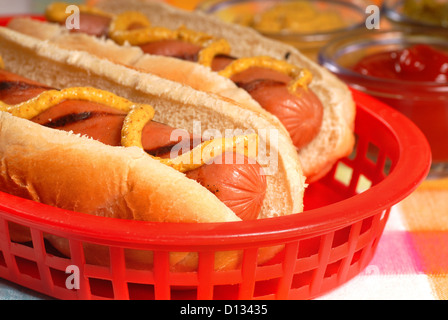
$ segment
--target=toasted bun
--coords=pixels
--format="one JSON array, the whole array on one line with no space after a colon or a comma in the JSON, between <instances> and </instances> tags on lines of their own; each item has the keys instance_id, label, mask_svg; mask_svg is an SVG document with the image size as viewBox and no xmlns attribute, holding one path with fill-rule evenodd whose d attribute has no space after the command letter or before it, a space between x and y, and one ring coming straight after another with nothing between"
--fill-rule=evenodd
<instances>
[{"instance_id":1,"label":"toasted bun","mask_svg":"<svg viewBox=\"0 0 448 320\"><path fill-rule=\"evenodd\" d=\"M262 115L287 135L289 134L280 121L266 111L244 90L237 87L234 82L211 71L207 68L199 64L174 58L144 54L139 47L123 46L117 44L111 40L101 39L84 34L72 33L57 24L44 22L28 18L16 18L9 21L8 28L43 41L49 42L63 49L87 52L96 57L110 61L119 65L125 66L134 70L158 76L162 78L178 82L204 92L215 94L225 100L229 100Z\"/></svg>"},{"instance_id":2,"label":"toasted bun","mask_svg":"<svg viewBox=\"0 0 448 320\"><path fill-rule=\"evenodd\" d=\"M190 86L195 89L216 94L226 98L234 100L243 105L257 109L262 107L244 90L239 88L229 79L220 76L216 73L201 65L195 63L167 57L154 56L146 54L138 47L134 46L122 46L117 44L111 40L101 39L81 33L71 33L65 28L53 23L48 23L28 18L16 18L9 21L8 28L39 39L44 41L48 41L57 45L62 48L73 50L86 51L100 58L103 58L118 64L130 67L137 70L159 76L166 79L179 82Z\"/></svg>"},{"instance_id":3,"label":"toasted bun","mask_svg":"<svg viewBox=\"0 0 448 320\"><path fill-rule=\"evenodd\" d=\"M35 125L27 121L1 114L0 143L2 158L2 184L7 192L66 209L102 216L153 221L188 222L214 222L235 221L239 219L211 193L194 181L146 156L138 150L105 146L95 141ZM259 218L267 218L296 213L303 211L304 178L298 157L289 137L275 124L276 119L237 104L230 100L195 90L187 86L128 68L83 52L66 50L6 28L0 28L0 52L7 70L53 87L62 88L77 86L90 86L109 91L133 101L154 105L156 112L155 120L179 128L183 128L190 131L194 124L200 124L202 130L215 129L222 131L228 129L253 130L258 133L262 130L278 134L278 140L270 140L260 135L260 143L265 144L271 155L279 154L275 173L268 174L266 195ZM240 254L227 252L216 256L216 269L227 268L238 263ZM194 254L177 254L172 256L172 265L181 268L193 268L197 261ZM264 261L277 252L278 248L260 250L260 261ZM52 243L64 253L68 250L66 242L52 238ZM88 257L94 260L101 255L94 246ZM267 155L258 159L260 163L269 166L271 158ZM69 189L54 194L54 185ZM129 256L136 258L136 264L141 263L139 254ZM201 198L207 205L196 201ZM77 186L80 190L73 191L73 186ZM95 189L95 198L90 196ZM146 172L139 176L139 171Z\"/></svg>"},{"instance_id":4,"label":"toasted bun","mask_svg":"<svg viewBox=\"0 0 448 320\"><path fill-rule=\"evenodd\" d=\"M211 193L195 181L187 178L181 173L149 157L145 152L138 148L111 147L94 140L67 132L44 127L27 120L21 119L0 111L0 152L2 159L2 168L0 172L0 191L72 211L107 217L144 221L196 223L241 221L238 217ZM128 251L128 259L132 266L152 264L152 256L147 253ZM95 246L87 246L89 263L103 264L109 259L102 259L106 253L103 248ZM172 267L196 263L185 253L172 253L171 259ZM63 253L69 255L70 251L66 240L52 235L46 235L52 244ZM238 254L230 253L218 264L219 268L236 264ZM10 235L15 240L24 237L18 229Z\"/></svg>"},{"instance_id":5,"label":"toasted bun","mask_svg":"<svg viewBox=\"0 0 448 320\"><path fill-rule=\"evenodd\" d=\"M0 190L53 206L78 212L115 218L146 221L195 223L236 221L241 220L211 193L194 180L186 178L184 174L151 158L140 148L111 147L92 139L63 131L51 129L0 111L0 153L2 157L2 169L0 173Z\"/></svg>"}]
</instances>

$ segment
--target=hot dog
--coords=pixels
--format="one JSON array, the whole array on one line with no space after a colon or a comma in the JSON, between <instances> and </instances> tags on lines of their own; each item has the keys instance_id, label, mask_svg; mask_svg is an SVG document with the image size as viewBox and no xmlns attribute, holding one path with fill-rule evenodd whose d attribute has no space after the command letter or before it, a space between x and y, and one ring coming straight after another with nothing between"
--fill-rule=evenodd
<instances>
[{"instance_id":1,"label":"hot dog","mask_svg":"<svg viewBox=\"0 0 448 320\"><path fill-rule=\"evenodd\" d=\"M239 86L244 89L266 110L278 117L291 135L294 145L299 149L304 147L314 139L318 133L322 124L323 116L323 107L321 102L312 90L305 86L297 88L292 92L287 90L289 83L293 81L291 77L265 65L245 68L229 78ZM203 47L195 43L175 39L151 40L142 40L139 46L145 54L166 56L199 63L199 57ZM225 74L231 64L235 62L236 58L226 55L215 55L210 64L211 70ZM137 13L129 14L129 19L126 12L114 20L125 19L144 20L144 17L134 17ZM137 32L146 28L145 24L136 27L134 23L126 31ZM120 44L123 40L118 36L117 40ZM115 33L111 32L111 36L113 39ZM87 24L90 18L85 18ZM134 37L129 33L129 39ZM115 24L120 23L115 20ZM168 33L167 38L171 38Z\"/></svg>"},{"instance_id":2,"label":"hot dog","mask_svg":"<svg viewBox=\"0 0 448 320\"><path fill-rule=\"evenodd\" d=\"M91 10L100 10L101 14L109 14L110 20L107 33L98 34L99 37L108 37L125 47L126 58L121 59L118 55L109 53L117 49L108 41L81 36L83 27L70 36L60 28L40 23L29 25L23 21L12 22L9 27L33 36L56 43L61 47L87 51L98 56L189 85L199 90L212 92L223 95L245 105L271 113L277 117L290 135L299 153L307 182L312 182L325 175L337 159L351 152L354 142L353 130L354 114L354 104L347 88L333 76L304 57L294 48L268 40L246 28L224 24L199 13L183 12L163 4L141 1L122 2L116 1L101 2L95 7L81 7L81 27L83 14L86 25L93 23ZM57 7L65 8L64 4L53 4L48 10L47 19L63 25L67 16L56 17L50 13L58 12ZM236 90L235 86L248 93L249 97ZM299 86L290 85L295 81L301 82ZM254 61L259 61L254 65L250 65Z\"/></svg>"},{"instance_id":3,"label":"hot dog","mask_svg":"<svg viewBox=\"0 0 448 320\"><path fill-rule=\"evenodd\" d=\"M303 208L304 178L299 159L289 137L274 117L260 113L224 98L198 91L186 86L101 59L84 52L67 50L6 28L0 28L0 54L4 60L4 70L0 72L0 117L1 191L77 212L126 219L190 223L236 221L251 219L262 219L301 212ZM207 128L276 132L278 140L270 140L268 136L258 135L258 145L266 144L269 153L257 155L256 163L249 163L250 155L243 153L243 163L218 164L220 157L235 157L234 149L223 148L221 141L230 141L229 146L247 143L237 137L254 137L250 134L223 139L214 138L210 144L216 152L207 154L211 163L201 161L200 166L188 167L184 161L208 142L204 137L186 129L194 127L195 122L200 122L202 132ZM149 122L141 128L141 145L136 144L132 130L126 129L126 149L119 145L119 128L123 131L132 120L129 104L131 98L135 105L148 104L155 106ZM197 254L172 253L170 262L173 270L194 270L197 266ZM187 147L197 146L189 152L182 152L172 160L173 143L179 142L166 139L177 128L182 128ZM216 256L216 269L237 268L241 256L239 252L224 252ZM130 265L150 267L152 257L129 251ZM48 235L49 241L65 255L71 253L66 242ZM268 248L260 251L260 263L269 260L280 248ZM103 255L100 248L86 248L86 257L94 261ZM27 240L22 230L11 227L11 238L22 241ZM274 152L278 154L276 173L269 173L271 156ZM105 101L119 102L126 99L126 110L116 106L111 109ZM21 119L25 110L40 110L24 117L33 121ZM235 190L242 185L247 186L241 192ZM238 176L240 180L233 180L231 175ZM134 115L142 110L136 108ZM91 94L95 99L86 99ZM249 196L250 201L242 201ZM48 107L50 100L54 105Z\"/></svg>"},{"instance_id":4,"label":"hot dog","mask_svg":"<svg viewBox=\"0 0 448 320\"><path fill-rule=\"evenodd\" d=\"M197 181L211 192L239 217L244 220L257 219L263 202L266 190L266 180L261 166L257 162L251 163L243 157L242 161L221 161L221 164L214 163L206 164L186 173L187 177L192 178ZM88 136L105 144L116 146L121 146L122 127L126 116L126 112L95 102L74 100L67 100L49 108L29 120L45 126ZM142 133L142 147L148 154L163 158L170 157L171 147L183 143L187 145L179 148L182 152L193 149L202 142L199 137L195 138L191 136L187 141L173 141L172 134L176 129L158 122L150 121L144 127ZM27 101L50 89L41 84L37 83L4 70L0 70L0 100L4 103L17 105ZM240 199L240 201L231 201L235 199Z\"/></svg>"},{"instance_id":5,"label":"hot dog","mask_svg":"<svg viewBox=\"0 0 448 320\"><path fill-rule=\"evenodd\" d=\"M286 89L293 78L267 66L263 65L260 67L251 67L237 73L230 77L238 86L244 89L266 110L277 116L291 135L294 145L299 149L304 147L314 139L318 133L322 124L323 112L323 105L311 89L302 87L290 92ZM98 28L109 29L108 33L98 34L103 37L108 35L119 44L127 41L140 47L144 53L155 55L166 56L198 63L204 46L203 42L210 41L208 36L200 34L191 36L187 34L190 30L184 31L184 36L180 30L178 35L167 29L149 29L150 23L145 17L137 12L125 12L119 15L111 17L109 27L105 21L96 21L95 14L89 12L89 8L85 8L80 17L81 28L75 32L82 32L90 26L95 25L94 30ZM225 69L237 59L226 54L219 57L211 56L210 69L218 72ZM47 16L51 22L65 23L65 19L57 21L58 17L53 17L52 13L62 11L67 6L62 3L56 3L49 7ZM144 34L146 30L154 30L154 35L140 39L140 35ZM225 43L221 49L224 52L229 51ZM206 41L195 39L202 36Z\"/></svg>"}]
</instances>

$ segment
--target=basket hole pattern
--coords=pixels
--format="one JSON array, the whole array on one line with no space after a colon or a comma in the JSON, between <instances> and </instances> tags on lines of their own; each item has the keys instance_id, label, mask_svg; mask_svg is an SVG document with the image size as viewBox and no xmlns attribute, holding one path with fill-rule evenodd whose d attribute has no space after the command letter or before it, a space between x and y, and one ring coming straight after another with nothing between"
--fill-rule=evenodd
<instances>
[{"instance_id":1,"label":"basket hole pattern","mask_svg":"<svg viewBox=\"0 0 448 320\"><path fill-rule=\"evenodd\" d=\"M354 224L350 227L343 228L334 232L332 238L331 245L327 242L322 242L323 244L328 243L329 248L326 250L321 248L318 255L308 258L310 263L314 257L315 262L305 266L306 271L295 274L291 292L294 298L301 298L314 295L318 292L324 292L329 289L344 282L360 272L367 264L375 251L380 236L384 228L387 218L388 212L381 212L374 216ZM326 266L323 274L319 270L322 266ZM322 252L329 252L323 256ZM319 284L313 288L314 283ZM300 265L299 260L295 265Z\"/></svg>"},{"instance_id":2,"label":"basket hole pattern","mask_svg":"<svg viewBox=\"0 0 448 320\"><path fill-rule=\"evenodd\" d=\"M352 225L327 234L306 239L300 239L287 243L278 256L263 266L256 266L258 248L245 249L241 269L218 272L213 270L213 252L199 252L199 269L188 273L168 271L169 255L165 252L154 252L154 270L131 270L126 267L124 257L125 249L111 247L109 255L115 262L110 266L105 266L85 264L81 271L82 276L79 290L69 290L66 286L67 276L66 269L68 265L83 265L84 257L84 243L70 240L70 258L52 254L52 249L44 239L42 232L31 229L33 245L12 243L9 248L0 246L0 276L15 274L15 279L20 285L21 279L26 278L28 286L51 296L58 294L68 299L230 299L301 299L316 295L337 285L356 275L370 260L387 219L388 210L367 218Z\"/></svg>"},{"instance_id":3,"label":"basket hole pattern","mask_svg":"<svg viewBox=\"0 0 448 320\"><path fill-rule=\"evenodd\" d=\"M393 164L391 159L388 157L386 157L385 160L385 164L383 170L383 172L386 176L390 174L392 167Z\"/></svg>"},{"instance_id":4,"label":"basket hole pattern","mask_svg":"<svg viewBox=\"0 0 448 320\"><path fill-rule=\"evenodd\" d=\"M377 163L380 151L380 148L375 145L374 143L370 142L368 144L366 157L374 164L376 164Z\"/></svg>"},{"instance_id":5,"label":"basket hole pattern","mask_svg":"<svg viewBox=\"0 0 448 320\"><path fill-rule=\"evenodd\" d=\"M3 253L0 251L0 267L5 267L7 266L5 260Z\"/></svg>"},{"instance_id":6,"label":"basket hole pattern","mask_svg":"<svg viewBox=\"0 0 448 320\"><path fill-rule=\"evenodd\" d=\"M353 168L349 166L342 162L339 162L336 168L335 176L335 180L339 181L339 182L348 187L349 186L353 176Z\"/></svg>"},{"instance_id":7,"label":"basket hole pattern","mask_svg":"<svg viewBox=\"0 0 448 320\"><path fill-rule=\"evenodd\" d=\"M334 167L332 172L326 177L331 180L326 182L337 187L345 186L346 190L346 196L350 197L363 192L380 182L388 175L390 174L393 168L393 163L386 150L379 148L376 143L371 141L365 136L360 137L357 133L355 136L355 147L351 154L346 158L341 159Z\"/></svg>"},{"instance_id":8,"label":"basket hole pattern","mask_svg":"<svg viewBox=\"0 0 448 320\"><path fill-rule=\"evenodd\" d=\"M114 293L112 281L108 280L93 278L89 278L89 285L91 289L91 294L94 296L101 297L105 299L114 299Z\"/></svg>"},{"instance_id":9,"label":"basket hole pattern","mask_svg":"<svg viewBox=\"0 0 448 320\"><path fill-rule=\"evenodd\" d=\"M374 218L367 222L359 222L354 226L341 229L325 235L288 243L279 255L279 259L262 266L256 266L257 249L246 249L241 269L221 272L214 271L210 258L213 254L205 252L199 255L204 261L198 271L187 273L168 272L165 268L169 255L163 251L154 255L154 270L126 270L124 260L109 267L87 264L82 271L81 285L79 290L68 290L66 286L67 275L66 266L79 263L83 259L83 243L70 241L71 258L63 258L50 254L42 233L33 231L33 247L14 243L9 253L1 251L0 275L12 269L17 271L17 280L24 277L31 278L37 290L49 295L64 292L65 298L98 299L214 299L227 298L246 299L303 298L320 291L357 273L372 251L369 232L378 232L380 219ZM111 256L124 255L124 249L114 247L111 251ZM14 258L9 260L4 257L9 254ZM228 285L231 278L235 285ZM37 285L45 283L44 289ZM11 268L11 263L16 266Z\"/></svg>"},{"instance_id":10,"label":"basket hole pattern","mask_svg":"<svg viewBox=\"0 0 448 320\"><path fill-rule=\"evenodd\" d=\"M10 235L16 230L16 225L0 219L0 277L7 279L16 283L50 296L57 296L61 294L68 299L74 299L79 296L73 291L67 290L66 283L67 275L65 271L67 266L74 262L64 257L52 255L47 243L44 239L42 232L28 227L30 240L22 243L11 241Z\"/></svg>"}]
</instances>

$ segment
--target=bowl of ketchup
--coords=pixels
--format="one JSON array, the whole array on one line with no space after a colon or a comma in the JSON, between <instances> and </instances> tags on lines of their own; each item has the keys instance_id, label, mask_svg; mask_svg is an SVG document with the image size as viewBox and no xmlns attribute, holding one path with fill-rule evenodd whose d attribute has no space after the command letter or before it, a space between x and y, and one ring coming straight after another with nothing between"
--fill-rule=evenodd
<instances>
[{"instance_id":1,"label":"bowl of ketchup","mask_svg":"<svg viewBox=\"0 0 448 320\"><path fill-rule=\"evenodd\" d=\"M380 31L366 31L356 32L329 42L319 53L319 63L335 74L350 86L366 93L382 101L401 112L413 121L425 135L431 147L432 157L432 163L430 177L448 176L448 32L425 28L413 29L407 29Z\"/></svg>"}]
</instances>

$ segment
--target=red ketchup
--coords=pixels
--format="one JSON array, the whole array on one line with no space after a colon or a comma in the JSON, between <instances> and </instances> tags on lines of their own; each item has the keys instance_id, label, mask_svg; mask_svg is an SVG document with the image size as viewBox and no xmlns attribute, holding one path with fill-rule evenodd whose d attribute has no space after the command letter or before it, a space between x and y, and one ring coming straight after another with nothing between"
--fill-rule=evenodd
<instances>
[{"instance_id":1,"label":"red ketchup","mask_svg":"<svg viewBox=\"0 0 448 320\"><path fill-rule=\"evenodd\" d=\"M402 50L382 52L367 56L357 63L353 69L365 75L382 78L410 81L429 81L448 84L448 54L438 50L430 46L419 44Z\"/></svg>"},{"instance_id":2,"label":"red ketchup","mask_svg":"<svg viewBox=\"0 0 448 320\"><path fill-rule=\"evenodd\" d=\"M420 44L400 50L376 53L365 57L358 62L352 69L364 75L385 79L405 81L407 83L385 83L384 86L391 86L386 89L390 93L394 90L393 96L383 95L378 98L406 115L420 128L427 138L431 146L433 162L448 162L448 59L448 53L427 45ZM424 84L420 82L431 82L431 84Z\"/></svg>"}]
</instances>

